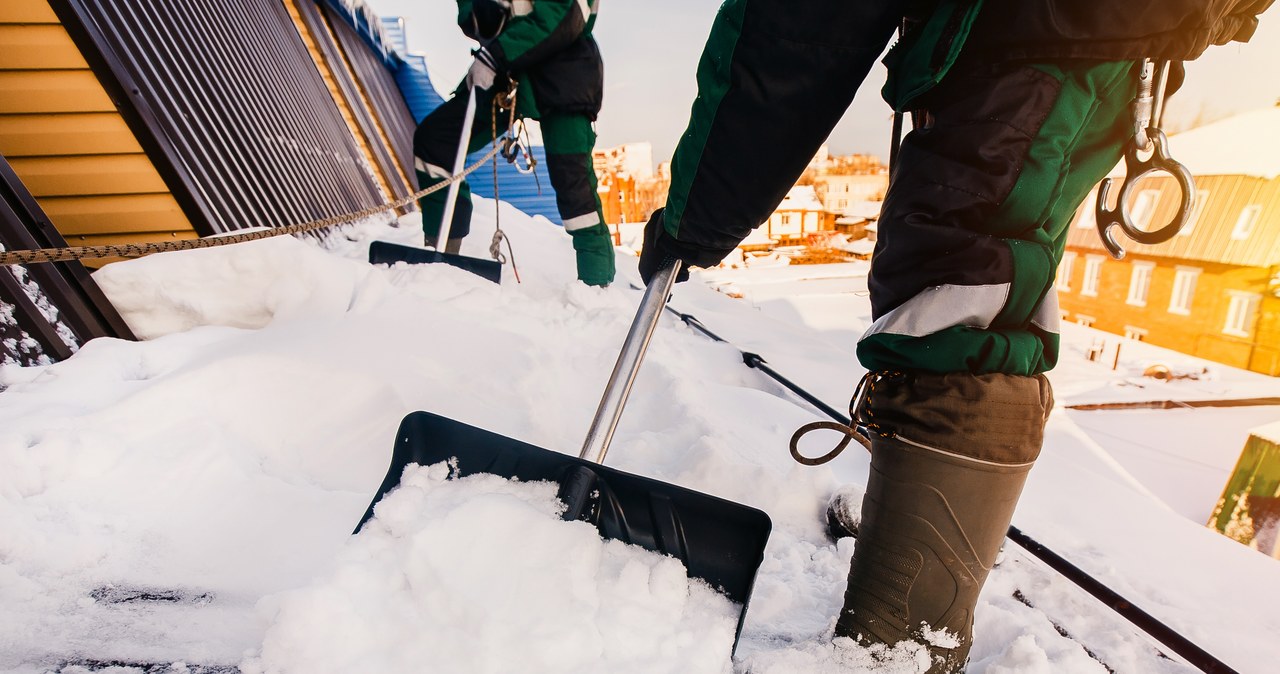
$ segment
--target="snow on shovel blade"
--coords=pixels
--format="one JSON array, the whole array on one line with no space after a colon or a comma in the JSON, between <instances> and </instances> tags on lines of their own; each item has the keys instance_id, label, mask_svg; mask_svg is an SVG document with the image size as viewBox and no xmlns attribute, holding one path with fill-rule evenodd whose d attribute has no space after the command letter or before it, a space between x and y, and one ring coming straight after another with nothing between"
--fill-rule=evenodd
<instances>
[{"instance_id":1,"label":"snow on shovel blade","mask_svg":"<svg viewBox=\"0 0 1280 674\"><path fill-rule=\"evenodd\" d=\"M382 241L375 241L370 245L369 260L370 264L394 264L398 262L404 262L412 264L435 263L444 263L473 273L495 283L500 283L502 265L496 261L470 257L403 245Z\"/></svg>"},{"instance_id":2,"label":"snow on shovel blade","mask_svg":"<svg viewBox=\"0 0 1280 674\"><path fill-rule=\"evenodd\" d=\"M624 472L572 456L545 449L426 412L414 412L402 420L388 473L355 532L372 516L375 504L397 485L408 464L430 465L456 459L458 477L486 473L523 481L551 481L561 484L561 493L586 494L588 501L579 508L570 503L570 510L582 510L579 519L593 523L605 539L619 540L674 557L683 562L691 576L700 578L742 606L735 638L735 647L755 579L771 529L770 517L760 510L667 483Z\"/></svg>"}]
</instances>

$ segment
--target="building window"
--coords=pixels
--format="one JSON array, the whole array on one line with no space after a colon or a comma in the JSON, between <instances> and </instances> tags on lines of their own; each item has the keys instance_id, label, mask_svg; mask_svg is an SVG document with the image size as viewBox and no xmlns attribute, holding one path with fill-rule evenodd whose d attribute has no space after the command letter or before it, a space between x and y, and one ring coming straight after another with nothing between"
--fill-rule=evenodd
<instances>
[{"instance_id":1,"label":"building window","mask_svg":"<svg viewBox=\"0 0 1280 674\"><path fill-rule=\"evenodd\" d=\"M1228 291L1229 297L1229 303L1227 315L1223 330L1225 334L1241 337L1248 337L1257 311L1260 296L1256 294L1233 291Z\"/></svg>"},{"instance_id":2,"label":"building window","mask_svg":"<svg viewBox=\"0 0 1280 674\"><path fill-rule=\"evenodd\" d=\"M1179 232L1179 236L1189 236L1194 230L1204 210L1210 194L1209 190L1198 189L1196 192L1191 212L1185 225Z\"/></svg>"},{"instance_id":3,"label":"building window","mask_svg":"<svg viewBox=\"0 0 1280 674\"><path fill-rule=\"evenodd\" d=\"M1124 335L1126 339L1137 341L1144 341L1145 336L1148 334L1148 330L1138 327L1125 325L1124 330Z\"/></svg>"},{"instance_id":4,"label":"building window","mask_svg":"<svg viewBox=\"0 0 1280 674\"><path fill-rule=\"evenodd\" d=\"M791 214L780 214L780 223L783 225L790 225L792 216Z\"/></svg>"},{"instance_id":5,"label":"building window","mask_svg":"<svg viewBox=\"0 0 1280 674\"><path fill-rule=\"evenodd\" d=\"M1234 240L1245 240L1250 236L1259 217L1261 210L1261 205L1257 204L1250 204L1243 209L1232 232L1231 238Z\"/></svg>"},{"instance_id":6,"label":"building window","mask_svg":"<svg viewBox=\"0 0 1280 674\"><path fill-rule=\"evenodd\" d=\"M1160 190L1141 190L1136 197L1130 215L1131 221L1140 229L1146 230L1149 226L1157 205L1160 193Z\"/></svg>"},{"instance_id":7,"label":"building window","mask_svg":"<svg viewBox=\"0 0 1280 674\"><path fill-rule=\"evenodd\" d=\"M1079 325L1086 327L1091 327L1094 323L1096 319L1094 317L1081 314L1077 314L1076 320L1075 322Z\"/></svg>"},{"instance_id":8,"label":"building window","mask_svg":"<svg viewBox=\"0 0 1280 674\"><path fill-rule=\"evenodd\" d=\"M1127 303L1136 306L1146 306L1154 264L1144 262L1135 262L1132 266L1132 270Z\"/></svg>"},{"instance_id":9,"label":"building window","mask_svg":"<svg viewBox=\"0 0 1280 674\"><path fill-rule=\"evenodd\" d=\"M1059 291L1070 292L1070 282L1074 265L1077 255L1074 251L1066 251L1058 267L1056 285Z\"/></svg>"},{"instance_id":10,"label":"building window","mask_svg":"<svg viewBox=\"0 0 1280 674\"><path fill-rule=\"evenodd\" d=\"M1100 283L1101 268L1103 263L1103 257L1098 255L1089 255L1086 259L1081 295L1092 297L1097 297Z\"/></svg>"},{"instance_id":11,"label":"building window","mask_svg":"<svg viewBox=\"0 0 1280 674\"><path fill-rule=\"evenodd\" d=\"M1186 315L1190 314L1198 277L1202 270L1186 267L1177 267L1168 311L1175 314Z\"/></svg>"}]
</instances>

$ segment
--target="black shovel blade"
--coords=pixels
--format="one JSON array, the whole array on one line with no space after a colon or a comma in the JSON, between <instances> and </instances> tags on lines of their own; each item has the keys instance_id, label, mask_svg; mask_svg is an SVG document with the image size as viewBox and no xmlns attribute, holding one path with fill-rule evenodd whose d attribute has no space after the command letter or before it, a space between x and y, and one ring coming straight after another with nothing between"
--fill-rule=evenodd
<instances>
[{"instance_id":1,"label":"black shovel blade","mask_svg":"<svg viewBox=\"0 0 1280 674\"><path fill-rule=\"evenodd\" d=\"M742 606L737 630L740 634L754 581L771 531L771 519L763 511L678 486L621 471L536 446L426 412L414 412L402 420L388 473L356 530L372 516L374 505L398 484L405 468L410 464L429 465L455 459L459 476L487 473L522 481L549 481L561 484L561 493L577 491L585 481L588 503L579 519L594 523L603 538L618 540L675 557L684 563L690 576L700 578Z\"/></svg>"},{"instance_id":2,"label":"black shovel blade","mask_svg":"<svg viewBox=\"0 0 1280 674\"><path fill-rule=\"evenodd\" d=\"M404 262L412 264L444 263L470 272L496 283L500 283L502 265L496 261L470 257L381 241L373 241L369 248L369 263L374 264L394 264L398 262Z\"/></svg>"}]
</instances>

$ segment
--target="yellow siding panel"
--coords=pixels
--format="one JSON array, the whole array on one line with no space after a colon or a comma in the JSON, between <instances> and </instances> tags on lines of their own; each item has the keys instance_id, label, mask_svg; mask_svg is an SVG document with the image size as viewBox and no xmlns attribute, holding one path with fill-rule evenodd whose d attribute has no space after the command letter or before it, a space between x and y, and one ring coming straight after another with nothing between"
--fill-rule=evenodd
<instances>
[{"instance_id":1,"label":"yellow siding panel","mask_svg":"<svg viewBox=\"0 0 1280 674\"><path fill-rule=\"evenodd\" d=\"M75 197L46 197L39 200L41 205L60 232L73 245L82 245L72 239L81 235L158 232L193 231L192 227L176 201L168 194L130 195Z\"/></svg>"},{"instance_id":2,"label":"yellow siding panel","mask_svg":"<svg viewBox=\"0 0 1280 674\"><path fill-rule=\"evenodd\" d=\"M125 155L96 155L61 157L17 158L9 160L14 170L35 197L58 196L157 193L168 193L166 184L145 154Z\"/></svg>"},{"instance_id":3,"label":"yellow siding panel","mask_svg":"<svg viewBox=\"0 0 1280 674\"><path fill-rule=\"evenodd\" d=\"M0 23L0 70L39 69L87 69L88 65L70 36L61 25L53 24L24 25Z\"/></svg>"},{"instance_id":4,"label":"yellow siding panel","mask_svg":"<svg viewBox=\"0 0 1280 674\"><path fill-rule=\"evenodd\" d=\"M9 158L22 157L87 154L116 154L139 153L143 150L124 121L117 113L86 113L80 114L0 115L0 153Z\"/></svg>"},{"instance_id":5,"label":"yellow siding panel","mask_svg":"<svg viewBox=\"0 0 1280 674\"><path fill-rule=\"evenodd\" d=\"M32 23L55 24L59 23L57 16L46 0L0 0L0 23Z\"/></svg>"},{"instance_id":6,"label":"yellow siding panel","mask_svg":"<svg viewBox=\"0 0 1280 674\"><path fill-rule=\"evenodd\" d=\"M88 70L56 71L0 71L0 113L23 113L104 112L115 111L114 105L92 72Z\"/></svg>"}]
</instances>

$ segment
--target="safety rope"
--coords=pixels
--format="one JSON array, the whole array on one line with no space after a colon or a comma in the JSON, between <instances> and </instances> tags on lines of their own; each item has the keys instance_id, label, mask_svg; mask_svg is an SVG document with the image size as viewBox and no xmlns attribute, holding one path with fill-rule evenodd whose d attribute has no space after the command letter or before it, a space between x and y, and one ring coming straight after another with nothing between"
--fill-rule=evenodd
<instances>
[{"instance_id":1,"label":"safety rope","mask_svg":"<svg viewBox=\"0 0 1280 674\"><path fill-rule=\"evenodd\" d=\"M501 206L499 188L498 166L496 159L492 165L493 193L495 212L495 231L490 243L489 252L492 258L502 264L506 264L508 258L501 253L501 242L506 242L514 276L518 285L521 281L511 242L501 227L500 220ZM509 109L508 132L503 134L503 138L507 138L514 128L516 117L516 99L514 87L504 96L509 108L503 108L503 95L495 96L492 103L491 126L493 152L499 152L505 147L499 145L499 135L497 129L497 119L501 110Z\"/></svg>"},{"instance_id":2,"label":"safety rope","mask_svg":"<svg viewBox=\"0 0 1280 674\"><path fill-rule=\"evenodd\" d=\"M482 158L457 175L401 199L353 212L283 227L232 235L139 244L119 244L95 246L81 246L27 250L0 251L0 266L6 266L113 257L139 257L157 253L206 248L247 242L278 236L296 234L353 222L381 213L398 209L415 202L419 199L463 179L495 157L498 151L496 147Z\"/></svg>"}]
</instances>

